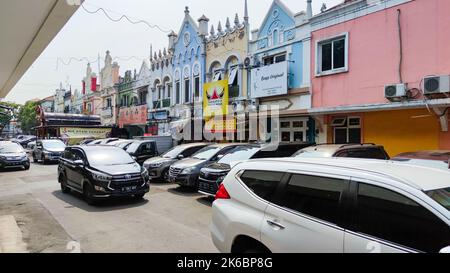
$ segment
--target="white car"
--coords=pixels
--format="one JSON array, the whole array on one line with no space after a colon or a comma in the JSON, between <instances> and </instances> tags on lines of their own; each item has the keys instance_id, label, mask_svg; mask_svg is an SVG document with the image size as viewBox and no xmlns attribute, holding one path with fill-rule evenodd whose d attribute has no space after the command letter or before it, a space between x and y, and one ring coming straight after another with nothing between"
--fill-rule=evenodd
<instances>
[{"instance_id":1,"label":"white car","mask_svg":"<svg viewBox=\"0 0 450 273\"><path fill-rule=\"evenodd\" d=\"M210 228L213 242L221 252L230 253L256 252L343 253L438 252L450 253L450 172L433 168L411 165L390 161L333 158L307 159L270 159L252 160L237 164L227 176L216 194L216 199L213 203L212 223Z\"/></svg>"}]
</instances>

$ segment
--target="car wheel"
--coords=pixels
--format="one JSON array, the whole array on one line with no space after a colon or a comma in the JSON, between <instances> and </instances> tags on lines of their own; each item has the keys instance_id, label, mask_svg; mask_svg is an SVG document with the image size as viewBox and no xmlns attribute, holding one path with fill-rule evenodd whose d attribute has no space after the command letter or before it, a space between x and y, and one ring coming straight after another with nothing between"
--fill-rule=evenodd
<instances>
[{"instance_id":1,"label":"car wheel","mask_svg":"<svg viewBox=\"0 0 450 273\"><path fill-rule=\"evenodd\" d=\"M42 164L45 165L47 164L47 162L44 156L45 155L42 155L41 160Z\"/></svg>"},{"instance_id":2,"label":"car wheel","mask_svg":"<svg viewBox=\"0 0 450 273\"><path fill-rule=\"evenodd\" d=\"M137 200L142 200L144 198L145 194L146 193L140 193L142 194L138 194L134 195L134 199Z\"/></svg>"},{"instance_id":3,"label":"car wheel","mask_svg":"<svg viewBox=\"0 0 450 273\"><path fill-rule=\"evenodd\" d=\"M96 201L94 197L93 196L93 190L91 185L90 184L86 184L83 188L83 192L84 198L87 204L92 206L96 204Z\"/></svg>"},{"instance_id":4,"label":"car wheel","mask_svg":"<svg viewBox=\"0 0 450 273\"><path fill-rule=\"evenodd\" d=\"M67 180L65 176L63 175L61 175L60 183L61 189L61 191L65 194L67 194L71 192L71 189L67 187Z\"/></svg>"},{"instance_id":5,"label":"car wheel","mask_svg":"<svg viewBox=\"0 0 450 273\"><path fill-rule=\"evenodd\" d=\"M29 170L30 168L30 164L26 164L25 166L24 164L24 170Z\"/></svg>"},{"instance_id":6,"label":"car wheel","mask_svg":"<svg viewBox=\"0 0 450 273\"><path fill-rule=\"evenodd\" d=\"M35 154L33 152L32 156L33 160L33 163L38 163L38 160Z\"/></svg>"}]
</instances>

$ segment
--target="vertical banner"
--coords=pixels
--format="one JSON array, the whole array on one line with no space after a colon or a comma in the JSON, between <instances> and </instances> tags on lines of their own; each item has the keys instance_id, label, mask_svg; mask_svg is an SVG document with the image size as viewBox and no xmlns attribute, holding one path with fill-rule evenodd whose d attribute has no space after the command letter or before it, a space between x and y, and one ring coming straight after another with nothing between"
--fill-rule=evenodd
<instances>
[{"instance_id":1,"label":"vertical banner","mask_svg":"<svg viewBox=\"0 0 450 273\"><path fill-rule=\"evenodd\" d=\"M228 101L229 97L228 88L228 80L222 80L214 82L204 84L203 105L203 115L206 121L207 120L215 116L226 116L228 113Z\"/></svg>"}]
</instances>

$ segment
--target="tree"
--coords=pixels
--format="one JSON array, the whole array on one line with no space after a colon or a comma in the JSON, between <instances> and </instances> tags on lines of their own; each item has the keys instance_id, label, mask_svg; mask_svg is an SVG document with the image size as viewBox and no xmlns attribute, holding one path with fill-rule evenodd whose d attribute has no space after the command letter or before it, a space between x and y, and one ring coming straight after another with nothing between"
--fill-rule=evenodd
<instances>
[{"instance_id":1,"label":"tree","mask_svg":"<svg viewBox=\"0 0 450 273\"><path fill-rule=\"evenodd\" d=\"M34 101L30 101L20 108L18 116L18 122L20 122L23 133L31 134L31 128L36 127L37 125L36 108L39 104L39 102Z\"/></svg>"},{"instance_id":2,"label":"tree","mask_svg":"<svg viewBox=\"0 0 450 273\"><path fill-rule=\"evenodd\" d=\"M1 133L4 127L9 124L9 122L13 119L14 115L17 115L17 111L20 106L20 105L15 103L9 102L0 102L0 133Z\"/></svg>"}]
</instances>

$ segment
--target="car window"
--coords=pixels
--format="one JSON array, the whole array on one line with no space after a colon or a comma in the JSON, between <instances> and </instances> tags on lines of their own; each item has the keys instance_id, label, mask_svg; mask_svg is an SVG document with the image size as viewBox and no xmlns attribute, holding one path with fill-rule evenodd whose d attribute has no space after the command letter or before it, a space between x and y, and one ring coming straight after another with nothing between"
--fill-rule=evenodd
<instances>
[{"instance_id":1,"label":"car window","mask_svg":"<svg viewBox=\"0 0 450 273\"><path fill-rule=\"evenodd\" d=\"M193 158L198 159L204 160L208 160L221 150L221 148L217 146L207 146L200 150L192 156Z\"/></svg>"},{"instance_id":2,"label":"car window","mask_svg":"<svg viewBox=\"0 0 450 273\"><path fill-rule=\"evenodd\" d=\"M231 151L219 160L218 163L227 164L229 164L234 161L248 160L249 159L262 148L258 147L252 146L238 146L238 147Z\"/></svg>"},{"instance_id":3,"label":"car window","mask_svg":"<svg viewBox=\"0 0 450 273\"><path fill-rule=\"evenodd\" d=\"M421 251L428 252L438 252L445 247L450 246L450 227L428 210L409 198L397 193L383 188L362 183L360 183L358 189L356 216L356 225L357 231L369 235Z\"/></svg>"},{"instance_id":4,"label":"car window","mask_svg":"<svg viewBox=\"0 0 450 273\"><path fill-rule=\"evenodd\" d=\"M233 150L233 149L237 147L235 146L229 146L231 147L226 147L220 150L215 156L210 159L211 161L215 161L219 160L219 157L222 156L226 155L227 154Z\"/></svg>"},{"instance_id":5,"label":"car window","mask_svg":"<svg viewBox=\"0 0 450 273\"><path fill-rule=\"evenodd\" d=\"M154 153L154 146L153 144L155 143L144 143L146 144L142 144L140 148L139 147L140 152L146 154L150 153Z\"/></svg>"},{"instance_id":6,"label":"car window","mask_svg":"<svg viewBox=\"0 0 450 273\"><path fill-rule=\"evenodd\" d=\"M201 149L205 147L206 146L195 146L197 147L193 147L189 148L182 152L183 157L188 158L186 157L190 157L194 154Z\"/></svg>"},{"instance_id":7,"label":"car window","mask_svg":"<svg viewBox=\"0 0 450 273\"><path fill-rule=\"evenodd\" d=\"M294 174L286 186L280 199L279 205L316 218L332 223L337 224L340 219L340 204L341 196L347 183L347 180L317 176Z\"/></svg>"},{"instance_id":8,"label":"car window","mask_svg":"<svg viewBox=\"0 0 450 273\"><path fill-rule=\"evenodd\" d=\"M430 191L425 192L427 195L438 203L443 207L449 211L450 211L450 188L445 188L441 189L438 189Z\"/></svg>"},{"instance_id":9,"label":"car window","mask_svg":"<svg viewBox=\"0 0 450 273\"><path fill-rule=\"evenodd\" d=\"M368 159L380 159L384 160L389 159L384 151L384 150L377 148L368 148L366 149L362 149L348 150L341 152L340 152L335 156L338 157L361 158Z\"/></svg>"},{"instance_id":10,"label":"car window","mask_svg":"<svg viewBox=\"0 0 450 273\"><path fill-rule=\"evenodd\" d=\"M80 160L85 161L85 160L84 156L82 152L78 150L72 150L73 156L72 155L72 160L75 161Z\"/></svg>"},{"instance_id":11,"label":"car window","mask_svg":"<svg viewBox=\"0 0 450 273\"><path fill-rule=\"evenodd\" d=\"M250 170L246 170L240 177L240 178L244 184L258 196L272 203L275 192L283 177L284 173L280 172L264 171Z\"/></svg>"},{"instance_id":12,"label":"car window","mask_svg":"<svg viewBox=\"0 0 450 273\"><path fill-rule=\"evenodd\" d=\"M66 149L64 152L63 158L67 160L72 161L73 159L73 154L71 149Z\"/></svg>"}]
</instances>

